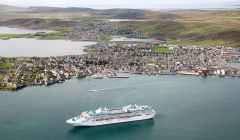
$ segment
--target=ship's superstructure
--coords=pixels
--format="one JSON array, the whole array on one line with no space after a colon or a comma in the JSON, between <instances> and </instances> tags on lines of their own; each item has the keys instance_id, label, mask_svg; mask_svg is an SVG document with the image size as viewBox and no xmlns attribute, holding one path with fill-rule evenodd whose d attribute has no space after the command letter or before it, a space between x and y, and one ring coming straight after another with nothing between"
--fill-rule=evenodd
<instances>
[{"instance_id":1,"label":"ship's superstructure","mask_svg":"<svg viewBox=\"0 0 240 140\"><path fill-rule=\"evenodd\" d=\"M125 106L121 108L109 109L108 110L105 106L104 108L101 107L95 111L86 111L81 113L80 116L75 117L67 120L66 123L70 124L74 126L94 126L110 124L126 122L142 120L151 119L155 116L155 111L150 107L145 105L141 105L131 104L132 105Z\"/></svg>"}]
</instances>

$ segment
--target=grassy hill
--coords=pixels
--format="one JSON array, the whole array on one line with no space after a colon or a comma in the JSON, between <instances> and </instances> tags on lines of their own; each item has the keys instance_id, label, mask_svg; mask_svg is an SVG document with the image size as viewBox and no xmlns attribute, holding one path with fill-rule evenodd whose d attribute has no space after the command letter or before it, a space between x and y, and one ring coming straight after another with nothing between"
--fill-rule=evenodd
<instances>
[{"instance_id":1,"label":"grassy hill","mask_svg":"<svg viewBox=\"0 0 240 140\"><path fill-rule=\"evenodd\" d=\"M90 22L93 20L107 18L136 19L143 19L147 21L134 21L115 23L118 26L123 30L135 30L144 32L146 37L151 37L169 41L176 43L195 45L217 45L236 46L240 46L240 9L212 10L167 10L157 11L133 9L108 9L102 10L86 8L68 8L46 7L40 7L20 8L2 5L0 5L0 11L2 11L0 15L0 25L5 26L20 26L34 28L41 28L48 27L60 29L63 28L69 28L73 22ZM18 10L22 10L22 12L15 12Z\"/></svg>"},{"instance_id":2,"label":"grassy hill","mask_svg":"<svg viewBox=\"0 0 240 140\"><path fill-rule=\"evenodd\" d=\"M0 12L14 12L12 11L17 12L22 11L20 12L24 11L27 11L27 9L18 7L11 6L0 4Z\"/></svg>"},{"instance_id":3,"label":"grassy hill","mask_svg":"<svg viewBox=\"0 0 240 140\"><path fill-rule=\"evenodd\" d=\"M207 10L175 10L171 11L160 13L162 12L156 13L148 13L144 16L149 18L147 19L153 21L137 22L123 22L118 25L123 29L128 29L141 31L148 32L147 36L157 38L164 40L173 40L171 41L181 40L181 43L185 44L208 45L219 45L240 46L240 10L218 10L220 11L214 10L215 11ZM166 14L168 16L162 16Z\"/></svg>"}]
</instances>

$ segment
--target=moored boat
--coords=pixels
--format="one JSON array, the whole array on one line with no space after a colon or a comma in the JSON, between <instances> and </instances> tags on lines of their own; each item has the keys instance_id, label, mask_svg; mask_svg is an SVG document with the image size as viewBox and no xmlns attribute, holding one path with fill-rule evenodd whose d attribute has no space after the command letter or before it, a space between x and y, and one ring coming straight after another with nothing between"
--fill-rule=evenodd
<instances>
[{"instance_id":1,"label":"moored boat","mask_svg":"<svg viewBox=\"0 0 240 140\"><path fill-rule=\"evenodd\" d=\"M118 75L115 73L111 73L113 74L108 74L107 77L110 78L129 78L129 76L125 75Z\"/></svg>"},{"instance_id":2,"label":"moored boat","mask_svg":"<svg viewBox=\"0 0 240 140\"><path fill-rule=\"evenodd\" d=\"M103 75L99 74L95 74L91 76L90 77L90 78L95 79L104 79Z\"/></svg>"}]
</instances>

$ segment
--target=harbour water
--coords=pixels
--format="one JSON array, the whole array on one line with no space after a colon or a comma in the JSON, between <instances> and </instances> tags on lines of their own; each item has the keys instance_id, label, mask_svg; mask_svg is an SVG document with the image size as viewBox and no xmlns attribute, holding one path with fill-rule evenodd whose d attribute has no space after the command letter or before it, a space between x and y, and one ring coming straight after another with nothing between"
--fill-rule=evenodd
<instances>
[{"instance_id":1,"label":"harbour water","mask_svg":"<svg viewBox=\"0 0 240 140\"><path fill-rule=\"evenodd\" d=\"M0 139L5 140L17 140L21 139L28 140L88 140L125 140L129 139L134 140L144 140L148 139L155 140L211 140L240 139L239 130L240 132L240 93L239 78L225 77L227 78L209 77L205 78L201 77L187 76L154 76L130 75L129 79L107 79L97 80L93 79L89 80L84 78L80 79L73 79L61 84L57 84L47 87L43 86L29 87L13 92L5 92L0 95ZM65 123L66 118L78 115L82 111L95 109L100 106L113 107L119 107L132 103L150 105L156 110L157 114L154 120L143 121L85 128L81 127L75 128Z\"/></svg>"},{"instance_id":2,"label":"harbour water","mask_svg":"<svg viewBox=\"0 0 240 140\"><path fill-rule=\"evenodd\" d=\"M29 56L37 56L42 57L53 56L72 55L76 55L83 54L84 52L84 47L90 45L96 44L96 42L86 41L77 41L57 40L39 40L35 39L17 38L12 38L14 39L4 40L0 40L0 56L5 57L10 57Z\"/></svg>"}]
</instances>

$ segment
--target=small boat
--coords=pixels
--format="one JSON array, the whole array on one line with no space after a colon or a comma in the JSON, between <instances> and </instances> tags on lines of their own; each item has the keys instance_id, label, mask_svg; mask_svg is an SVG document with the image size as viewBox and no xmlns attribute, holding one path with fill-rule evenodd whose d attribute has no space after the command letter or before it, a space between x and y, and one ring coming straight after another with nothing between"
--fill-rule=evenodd
<instances>
[{"instance_id":1,"label":"small boat","mask_svg":"<svg viewBox=\"0 0 240 140\"><path fill-rule=\"evenodd\" d=\"M97 74L93 74L95 75L90 76L90 78L95 79L104 79L103 75Z\"/></svg>"},{"instance_id":2,"label":"small boat","mask_svg":"<svg viewBox=\"0 0 240 140\"><path fill-rule=\"evenodd\" d=\"M129 76L123 75L119 76L115 73L111 73L113 74L107 75L108 78L129 78Z\"/></svg>"},{"instance_id":3,"label":"small boat","mask_svg":"<svg viewBox=\"0 0 240 140\"><path fill-rule=\"evenodd\" d=\"M190 75L199 76L200 75L199 72L193 72L189 71L191 72L185 71L178 71L177 74L184 75Z\"/></svg>"}]
</instances>

